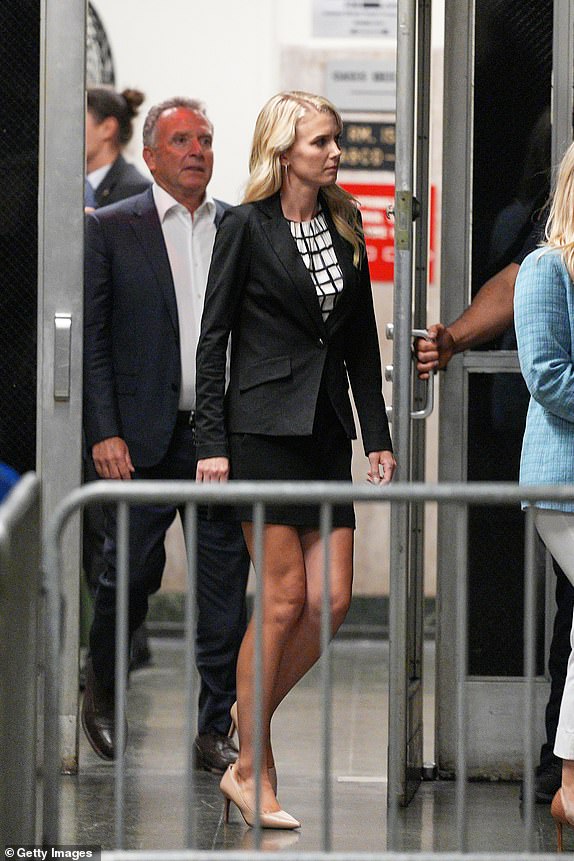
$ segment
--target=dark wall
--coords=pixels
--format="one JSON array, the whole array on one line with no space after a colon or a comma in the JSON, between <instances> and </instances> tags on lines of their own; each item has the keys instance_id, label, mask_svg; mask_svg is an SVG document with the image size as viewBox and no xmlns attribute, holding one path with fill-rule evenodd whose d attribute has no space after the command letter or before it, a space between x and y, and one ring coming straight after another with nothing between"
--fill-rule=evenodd
<instances>
[{"instance_id":1,"label":"dark wall","mask_svg":"<svg viewBox=\"0 0 574 861\"><path fill-rule=\"evenodd\" d=\"M38 192L39 77L40 4L37 0L3 0L0 9L0 31L2 35L2 50L0 54L0 346L0 458L21 472L35 467L36 377Z\"/></svg>"}]
</instances>

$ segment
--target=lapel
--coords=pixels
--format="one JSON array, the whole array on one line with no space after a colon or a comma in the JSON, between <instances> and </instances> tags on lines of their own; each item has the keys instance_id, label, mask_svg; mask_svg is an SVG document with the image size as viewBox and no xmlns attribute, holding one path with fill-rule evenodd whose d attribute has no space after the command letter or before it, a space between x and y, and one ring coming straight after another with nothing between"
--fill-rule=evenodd
<instances>
[{"instance_id":1,"label":"lapel","mask_svg":"<svg viewBox=\"0 0 574 861\"><path fill-rule=\"evenodd\" d=\"M214 223L217 230L224 214L227 209L231 208L229 204L217 199L214 199L216 210L215 214Z\"/></svg>"},{"instance_id":2,"label":"lapel","mask_svg":"<svg viewBox=\"0 0 574 861\"><path fill-rule=\"evenodd\" d=\"M179 334L179 329L175 288L168 256L151 188L133 199L132 217L132 227L139 241L160 289L163 294L172 323L177 334Z\"/></svg>"},{"instance_id":3,"label":"lapel","mask_svg":"<svg viewBox=\"0 0 574 861\"><path fill-rule=\"evenodd\" d=\"M323 211L328 224L338 262L343 274L344 289L339 296L334 308L327 320L326 325L327 331L332 332L346 317L347 310L354 300L360 277L360 273L353 263L353 249L350 243L343 238L337 231L327 204L323 196L320 197Z\"/></svg>"},{"instance_id":4,"label":"lapel","mask_svg":"<svg viewBox=\"0 0 574 861\"><path fill-rule=\"evenodd\" d=\"M259 201L254 204L262 214L261 224L271 247L290 282L297 291L300 300L315 329L324 337L326 333L314 284L310 275L299 253L295 242L291 234L288 222L283 215L281 208L279 192L270 197Z\"/></svg>"},{"instance_id":5,"label":"lapel","mask_svg":"<svg viewBox=\"0 0 574 861\"><path fill-rule=\"evenodd\" d=\"M111 166L103 180L95 191L98 206L103 206L107 204L109 195L115 186L123 171L125 161L121 155L120 155Z\"/></svg>"}]
</instances>

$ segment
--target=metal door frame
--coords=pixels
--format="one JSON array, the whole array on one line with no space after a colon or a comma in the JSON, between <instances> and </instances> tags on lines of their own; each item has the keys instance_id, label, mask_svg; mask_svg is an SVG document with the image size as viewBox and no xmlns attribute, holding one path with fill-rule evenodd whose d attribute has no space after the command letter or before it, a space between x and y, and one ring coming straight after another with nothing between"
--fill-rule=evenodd
<instances>
[{"instance_id":1,"label":"metal door frame","mask_svg":"<svg viewBox=\"0 0 574 861\"><path fill-rule=\"evenodd\" d=\"M395 257L393 307L393 363L392 420L393 442L397 456L399 481L415 481L424 479L425 430L422 422L413 423L411 412L421 396L418 384L413 381L411 348L413 325L421 327L426 317L428 240L431 19L431 0L399 0L397 14L397 77L395 203ZM391 506L390 522L391 550L389 612L389 648L390 652L388 778L389 827L388 848L396 848L398 807L408 804L420 784L422 764L422 693L424 505L395 501ZM418 202L421 213L415 230L412 222Z\"/></svg>"},{"instance_id":2,"label":"metal door frame","mask_svg":"<svg viewBox=\"0 0 574 861\"><path fill-rule=\"evenodd\" d=\"M445 0L445 23L444 96L443 174L442 212L441 319L448 321L456 319L468 304L471 262L473 114L474 41L475 1ZM515 739L516 715L521 713L524 701L524 679L517 677L474 677L467 682L468 715L475 744L469 749L468 774L479 777L500 772L500 763L506 763L507 776L517 776L511 762L522 765L522 752ZM451 623L456 606L456 573L452 564L452 551L457 539L455 528L446 511L441 509L438 519L436 710L435 753L440 775L453 776L456 762L455 725L455 679L456 645ZM466 480L468 378L470 373L520 372L515 351L469 351L460 359L450 363L448 373L441 378L439 446L439 481L445 482ZM563 3L554 1L552 124L552 158L555 165L572 137L572 96L574 61L574 2ZM536 679L537 723L543 741L544 711L549 683L543 676ZM546 655L551 634L554 605L550 581L546 589Z\"/></svg>"},{"instance_id":3,"label":"metal door frame","mask_svg":"<svg viewBox=\"0 0 574 861\"><path fill-rule=\"evenodd\" d=\"M86 3L82 0L61 0L57 3L42 0L40 95L38 301L37 470L42 482L42 511L44 524L61 499L81 483L82 459L82 377L84 182ZM77 515L67 530L63 556L63 587L66 610L63 623L63 666L60 716L62 745L61 750L63 769L70 772L77 771L80 536L80 519Z\"/></svg>"}]
</instances>

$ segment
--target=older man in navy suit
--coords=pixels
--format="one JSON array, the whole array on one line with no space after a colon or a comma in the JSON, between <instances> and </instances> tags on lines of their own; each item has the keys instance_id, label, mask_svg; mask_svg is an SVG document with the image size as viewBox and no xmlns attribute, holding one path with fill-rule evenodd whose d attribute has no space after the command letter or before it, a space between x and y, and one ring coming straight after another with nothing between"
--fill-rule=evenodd
<instances>
[{"instance_id":1,"label":"older man in navy suit","mask_svg":"<svg viewBox=\"0 0 574 861\"><path fill-rule=\"evenodd\" d=\"M207 277L216 229L226 206L205 194L213 169L212 126L200 101L173 99L151 108L143 127L144 158L155 180L151 190L93 213L87 218L85 289L84 420L86 438L98 475L108 479L195 479L196 462L194 422L195 392L195 356ZM209 519L201 509L198 517L197 664L201 679L195 757L197 766L220 774L236 757L236 749L227 735L230 725L229 709L235 698L235 664L245 625L245 591L249 561L239 524ZM87 668L86 687L82 709L82 725L93 748L104 760L115 757L114 696L116 563L115 509L106 510L105 572L100 577L90 638L91 661ZM148 596L159 588L165 560L164 537L177 512L173 505L132 507L130 521L129 631L134 632L147 616Z\"/></svg>"}]
</instances>

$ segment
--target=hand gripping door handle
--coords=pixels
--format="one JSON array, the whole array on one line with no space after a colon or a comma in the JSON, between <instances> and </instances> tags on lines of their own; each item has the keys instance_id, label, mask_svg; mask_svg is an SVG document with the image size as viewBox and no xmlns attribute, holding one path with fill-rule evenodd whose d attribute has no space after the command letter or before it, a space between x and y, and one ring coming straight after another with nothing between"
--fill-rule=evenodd
<instances>
[{"instance_id":1,"label":"hand gripping door handle","mask_svg":"<svg viewBox=\"0 0 574 861\"><path fill-rule=\"evenodd\" d=\"M412 410L410 414L412 420L422 420L428 418L434 409L434 372L430 372L426 384L426 393L425 402L423 408L418 410ZM429 341L430 339L427 329L412 329L412 335L413 339L422 338ZM385 329L385 334L387 339L392 341L394 333L394 327L393 323L387 323ZM385 365L385 379L392 382L393 376L393 365ZM387 415L390 421L392 418L392 405L387 408Z\"/></svg>"}]
</instances>

